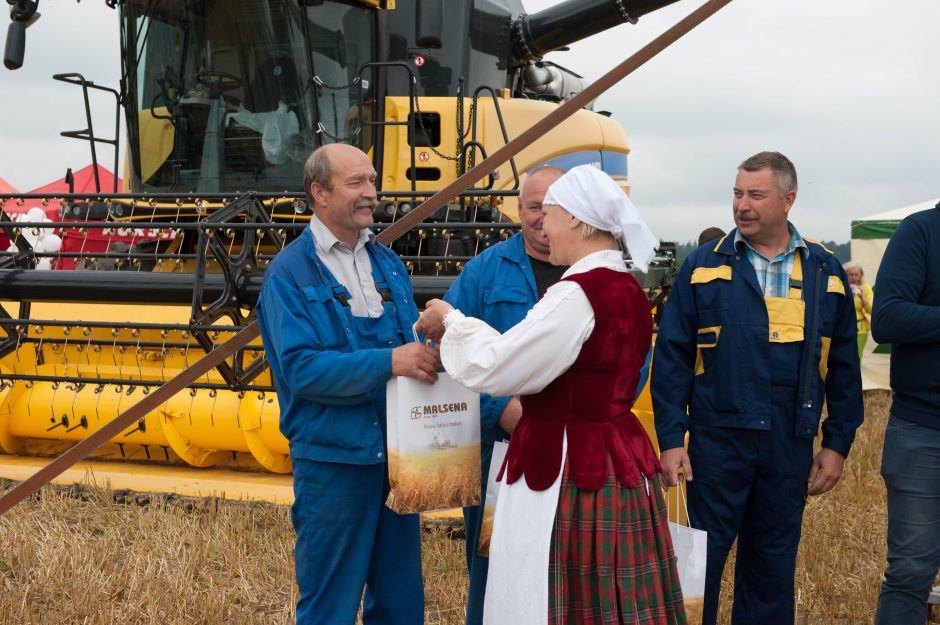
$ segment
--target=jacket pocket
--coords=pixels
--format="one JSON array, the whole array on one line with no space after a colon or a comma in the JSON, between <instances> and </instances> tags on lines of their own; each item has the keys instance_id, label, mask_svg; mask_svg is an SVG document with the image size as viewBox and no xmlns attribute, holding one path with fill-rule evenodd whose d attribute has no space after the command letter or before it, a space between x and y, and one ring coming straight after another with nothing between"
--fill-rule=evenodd
<instances>
[{"instance_id":1,"label":"jacket pocket","mask_svg":"<svg viewBox=\"0 0 940 625\"><path fill-rule=\"evenodd\" d=\"M699 267L694 269L690 280L699 310L722 310L729 308L730 286L732 278L732 269L729 264L717 267Z\"/></svg>"},{"instance_id":2,"label":"jacket pocket","mask_svg":"<svg viewBox=\"0 0 940 625\"><path fill-rule=\"evenodd\" d=\"M333 296L331 291L325 287L302 286L301 289L308 303L308 312L314 320L314 330L321 343L321 347L334 348L338 346L340 341L337 331L337 325L332 318L330 310L333 305Z\"/></svg>"},{"instance_id":3,"label":"jacket pocket","mask_svg":"<svg viewBox=\"0 0 940 625\"><path fill-rule=\"evenodd\" d=\"M484 302L489 305L494 304L507 303L526 304L528 299L526 290L520 287L503 285L494 285L496 286L487 287L484 292Z\"/></svg>"},{"instance_id":4,"label":"jacket pocket","mask_svg":"<svg viewBox=\"0 0 940 625\"><path fill-rule=\"evenodd\" d=\"M709 350L717 347L721 329L721 326L711 326L713 327L700 328L697 333L696 354L696 359L694 373L697 376L703 374L705 370L704 365L703 350Z\"/></svg>"},{"instance_id":5,"label":"jacket pocket","mask_svg":"<svg viewBox=\"0 0 940 625\"><path fill-rule=\"evenodd\" d=\"M802 342L804 338L805 312L805 302L793 299L774 297L764 297L768 315L769 341L775 343Z\"/></svg>"},{"instance_id":6,"label":"jacket pocket","mask_svg":"<svg viewBox=\"0 0 940 625\"><path fill-rule=\"evenodd\" d=\"M529 303L528 290L519 286L501 285L493 285L485 289L483 299L486 312L491 325L500 332L504 332L520 321L525 318L530 307Z\"/></svg>"}]
</instances>

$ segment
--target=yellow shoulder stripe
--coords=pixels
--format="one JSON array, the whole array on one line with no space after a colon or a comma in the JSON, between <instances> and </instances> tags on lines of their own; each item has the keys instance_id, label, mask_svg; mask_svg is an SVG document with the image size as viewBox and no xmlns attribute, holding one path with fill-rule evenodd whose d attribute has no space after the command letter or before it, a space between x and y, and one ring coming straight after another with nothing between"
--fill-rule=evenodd
<instances>
[{"instance_id":1,"label":"yellow shoulder stripe","mask_svg":"<svg viewBox=\"0 0 940 625\"><path fill-rule=\"evenodd\" d=\"M802 237L805 242L811 243L817 245L830 254L834 254L832 250L828 249L828 248L818 241L804 236Z\"/></svg>"}]
</instances>

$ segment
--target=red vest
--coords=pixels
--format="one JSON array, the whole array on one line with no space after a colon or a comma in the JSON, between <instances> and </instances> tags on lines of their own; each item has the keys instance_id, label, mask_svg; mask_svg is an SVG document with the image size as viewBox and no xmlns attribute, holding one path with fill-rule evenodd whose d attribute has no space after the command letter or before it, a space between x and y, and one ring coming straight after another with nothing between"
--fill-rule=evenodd
<instances>
[{"instance_id":1,"label":"red vest","mask_svg":"<svg viewBox=\"0 0 940 625\"><path fill-rule=\"evenodd\" d=\"M652 322L647 297L630 274L602 268L564 278L579 284L594 310L595 326L574 364L539 393L521 397L523 414L512 436L500 478L507 472L507 483L512 484L524 475L531 490L545 490L555 481L561 469L563 438L567 431L569 474L576 487L586 491L596 491L607 481L608 467L612 466L621 485L632 487L639 483L641 473L651 479L660 467L649 439L638 420L630 411L643 365L651 342Z\"/></svg>"}]
</instances>

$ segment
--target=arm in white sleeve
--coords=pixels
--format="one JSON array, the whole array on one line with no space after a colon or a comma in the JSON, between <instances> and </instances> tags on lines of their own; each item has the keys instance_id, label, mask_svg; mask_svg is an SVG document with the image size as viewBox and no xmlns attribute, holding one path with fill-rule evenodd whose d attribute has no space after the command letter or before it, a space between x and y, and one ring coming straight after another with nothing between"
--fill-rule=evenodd
<instances>
[{"instance_id":1,"label":"arm in white sleeve","mask_svg":"<svg viewBox=\"0 0 940 625\"><path fill-rule=\"evenodd\" d=\"M594 327L594 312L586 296L577 283L565 281L552 286L545 295L529 312L525 319L502 335L480 319L464 316L456 310L448 314L446 321L447 329L441 343L441 357L445 368L451 377L470 389L499 396L532 394L538 392L563 373L574 363L584 342L588 339Z\"/></svg>"}]
</instances>

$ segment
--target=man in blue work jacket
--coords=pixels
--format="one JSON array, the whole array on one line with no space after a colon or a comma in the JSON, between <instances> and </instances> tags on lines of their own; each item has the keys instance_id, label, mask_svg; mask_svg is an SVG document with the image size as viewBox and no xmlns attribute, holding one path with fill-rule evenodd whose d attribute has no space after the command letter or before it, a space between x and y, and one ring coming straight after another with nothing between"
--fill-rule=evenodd
<instances>
[{"instance_id":1,"label":"man in blue work jacket","mask_svg":"<svg viewBox=\"0 0 940 625\"><path fill-rule=\"evenodd\" d=\"M762 152L745 160L739 167L734 189L733 216L737 228L719 240L703 244L686 259L675 280L664 311L652 366L652 394L664 476L670 485L677 485L680 467L688 486L688 507L691 526L708 531L708 542L703 625L716 623L721 576L731 543L738 538L732 623L736 625L777 625L794 621L793 590L796 558L806 495L820 495L836 485L863 414L854 306L843 267L823 245L801 236L787 218L797 194L796 171L789 159L777 152ZM824 400L829 413L822 425L822 448L814 457L812 451ZM682 446L688 432L688 451Z\"/></svg>"},{"instance_id":2,"label":"man in blue work jacket","mask_svg":"<svg viewBox=\"0 0 940 625\"><path fill-rule=\"evenodd\" d=\"M565 170L552 166L544 166L529 173L522 185L518 202L521 231L508 239L487 249L468 263L443 298L466 315L481 319L501 333L506 331L523 320L530 309L551 285L559 280L567 267L552 265L548 260L549 252L548 241L542 230L542 201L550 185L564 174ZM497 397L481 395L481 438L483 499L485 499L489 467L495 442L508 439L522 413L519 398ZM488 566L488 558L478 555L477 550L482 521L482 505L464 508L467 562L470 580L466 619L467 625L481 625Z\"/></svg>"},{"instance_id":3,"label":"man in blue work jacket","mask_svg":"<svg viewBox=\"0 0 940 625\"><path fill-rule=\"evenodd\" d=\"M406 268L390 249L376 242L370 230L376 201L375 172L367 155L350 145L334 144L316 149L305 165L304 184L314 215L307 230L274 258L266 272L256 313L281 408L280 429L290 442L295 498L290 514L296 534L295 567L300 596L296 609L298 624L353 625L362 601L364 625L424 623L424 605L420 550L420 524L418 515L398 515L383 505L388 492L385 403L386 383L392 375L410 376L431 384L436 380L437 352L419 343L409 342L417 313Z\"/></svg>"}]
</instances>

